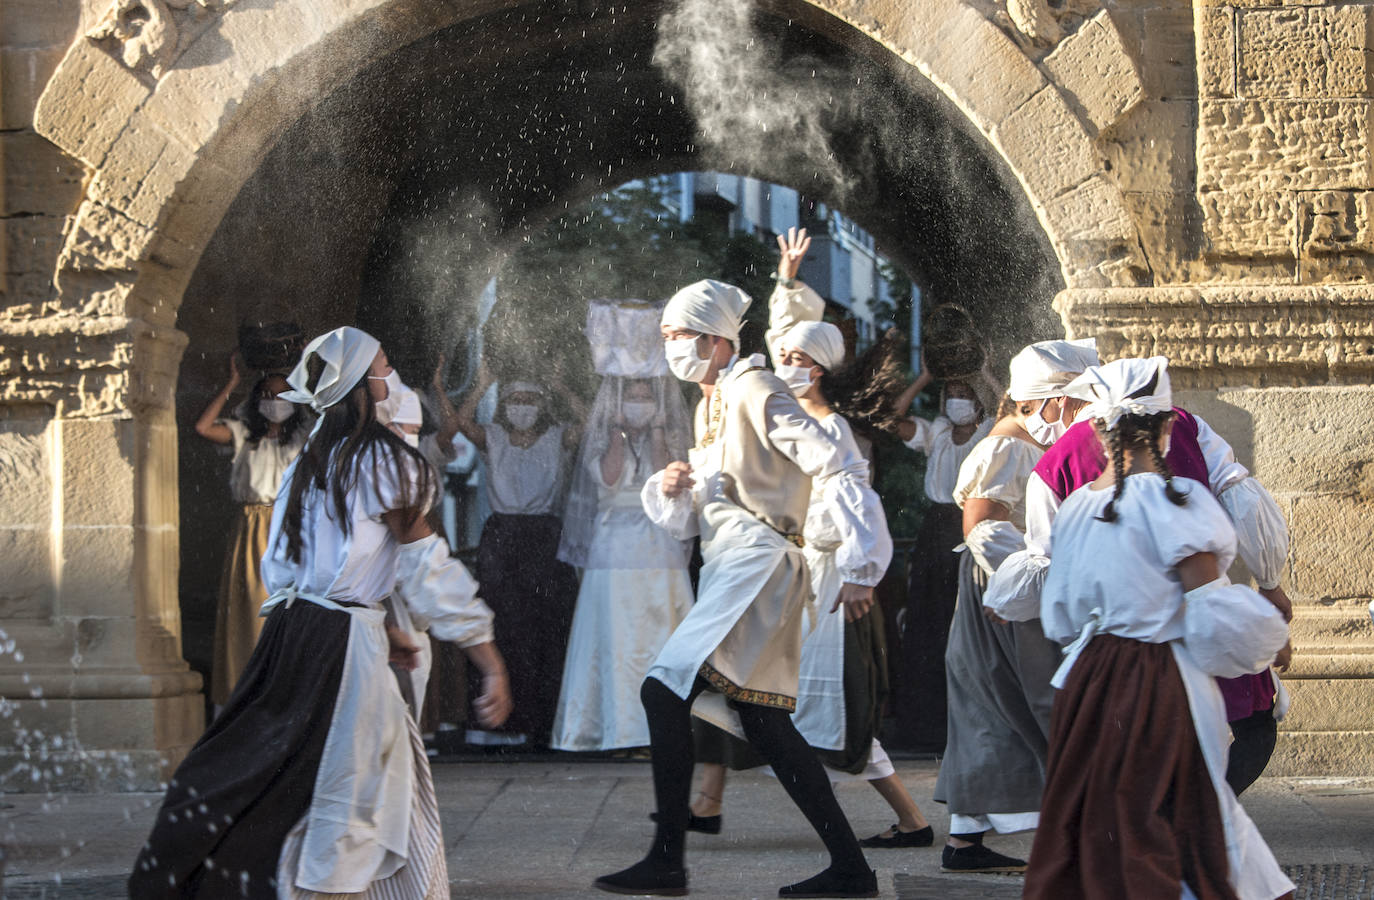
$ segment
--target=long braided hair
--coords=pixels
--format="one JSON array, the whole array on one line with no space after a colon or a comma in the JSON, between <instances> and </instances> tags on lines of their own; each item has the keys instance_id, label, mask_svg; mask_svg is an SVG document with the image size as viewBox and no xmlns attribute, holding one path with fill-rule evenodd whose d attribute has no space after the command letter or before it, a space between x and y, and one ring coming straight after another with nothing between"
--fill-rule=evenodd
<instances>
[{"instance_id":1,"label":"long braided hair","mask_svg":"<svg viewBox=\"0 0 1374 900\"><path fill-rule=\"evenodd\" d=\"M1114 476L1113 496L1098 517L1101 521L1112 523L1118 520L1116 505L1123 495L1125 484L1125 458L1127 451L1139 448L1148 449L1154 470L1165 480L1165 495L1176 506L1186 506L1187 494L1174 486L1172 473L1159 447L1159 439L1166 424L1174 418L1174 412L1163 412L1150 415L1127 414L1120 417L1115 428L1107 431L1104 420L1093 419L1093 428L1106 445ZM1147 396L1155 391L1157 376L1151 382L1130 396L1135 397Z\"/></svg>"},{"instance_id":2,"label":"long braided hair","mask_svg":"<svg viewBox=\"0 0 1374 900\"><path fill-rule=\"evenodd\" d=\"M832 372L826 370L819 384L822 395L829 406L851 423L855 429L871 437L877 432L895 433L902 416L892 407L892 399L907 387L901 363L907 346L906 337L896 329L890 329L852 364Z\"/></svg>"}]
</instances>

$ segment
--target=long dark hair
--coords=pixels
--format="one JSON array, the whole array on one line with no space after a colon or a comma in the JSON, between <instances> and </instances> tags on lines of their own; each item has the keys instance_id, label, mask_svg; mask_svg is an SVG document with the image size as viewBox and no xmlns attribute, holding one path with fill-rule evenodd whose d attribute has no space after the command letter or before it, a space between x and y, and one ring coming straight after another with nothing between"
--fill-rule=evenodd
<instances>
[{"instance_id":1,"label":"long dark hair","mask_svg":"<svg viewBox=\"0 0 1374 900\"><path fill-rule=\"evenodd\" d=\"M906 388L906 380L903 370L903 356L908 346L904 335L896 329L889 329L881 338L853 363L832 373L827 370L819 383L821 393L828 405L847 420L858 431L872 437L878 432L895 433L902 416L893 408L892 400Z\"/></svg>"},{"instance_id":2,"label":"long dark hair","mask_svg":"<svg viewBox=\"0 0 1374 900\"><path fill-rule=\"evenodd\" d=\"M241 419L248 430L248 443L256 446L261 439L267 435L271 424L258 409L259 402L264 399L274 399L268 386L270 381L281 376L267 375L258 380L250 393L248 402L243 405L240 412ZM290 444L298 431L303 428L307 420L303 406L297 405L292 415L281 424L277 440L282 445Z\"/></svg>"},{"instance_id":3,"label":"long dark hair","mask_svg":"<svg viewBox=\"0 0 1374 900\"><path fill-rule=\"evenodd\" d=\"M1165 480L1165 495L1174 505L1183 506L1187 504L1187 494L1174 487L1172 472L1159 447L1159 439L1166 424L1173 419L1174 413L1170 411L1147 415L1128 414L1121 416L1115 428L1106 431L1104 420L1093 419L1093 427L1106 443L1115 479L1112 497L1098 518L1111 524L1119 519L1115 506L1123 495L1125 483L1125 455L1128 450L1144 447L1149 451L1155 472ZM1157 375L1147 385L1130 396L1139 398L1153 393L1158 379Z\"/></svg>"},{"instance_id":4,"label":"long dark hair","mask_svg":"<svg viewBox=\"0 0 1374 900\"><path fill-rule=\"evenodd\" d=\"M283 520L283 532L287 541L287 557L292 562L300 562L304 499L310 490L327 491L332 501L332 516L346 536L350 531L349 498L356 488L360 469L366 460L372 467L374 482L380 491L379 468L389 465L400 490L400 509L410 510L412 522L420 516L433 488L433 478L427 461L392 431L377 422L374 403L367 385L367 377L362 377L343 399L324 410L319 429L309 440L299 456L289 488L288 501ZM307 385L313 391L324 368L323 360L312 354L306 363L309 374Z\"/></svg>"}]
</instances>

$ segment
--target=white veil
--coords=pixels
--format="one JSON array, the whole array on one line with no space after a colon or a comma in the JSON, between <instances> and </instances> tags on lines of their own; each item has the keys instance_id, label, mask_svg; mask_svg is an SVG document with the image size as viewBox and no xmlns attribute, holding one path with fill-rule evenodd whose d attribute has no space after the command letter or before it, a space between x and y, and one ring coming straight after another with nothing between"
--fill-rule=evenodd
<instances>
[{"instance_id":1,"label":"white veil","mask_svg":"<svg viewBox=\"0 0 1374 900\"><path fill-rule=\"evenodd\" d=\"M590 345L594 367L601 380L596 399L586 422L566 504L558 559L580 568L587 568L604 495L610 493L600 480L600 462L608 446L612 433L619 430L620 411L627 382L648 380L652 386L656 412L653 424L664 426L668 461L685 459L691 443L691 422L677 380L668 373L659 326L663 305L634 301L596 300L589 305L586 333ZM654 470L647 432L625 457L625 465L636 467L630 483L623 490L637 492ZM628 553L613 559L594 559L595 568L664 568L662 561ZM656 527L644 520L644 528Z\"/></svg>"}]
</instances>

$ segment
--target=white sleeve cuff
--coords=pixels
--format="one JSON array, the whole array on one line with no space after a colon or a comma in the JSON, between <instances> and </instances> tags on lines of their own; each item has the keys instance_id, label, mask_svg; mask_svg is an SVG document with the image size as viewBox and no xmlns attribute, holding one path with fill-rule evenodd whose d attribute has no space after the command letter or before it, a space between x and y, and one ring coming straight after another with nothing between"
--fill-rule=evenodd
<instances>
[{"instance_id":1,"label":"white sleeve cuff","mask_svg":"<svg viewBox=\"0 0 1374 900\"><path fill-rule=\"evenodd\" d=\"M1231 520L1236 532L1239 555L1261 588L1268 589L1278 586L1281 581L1286 564L1289 547L1289 533L1282 512L1268 491L1254 477L1246 477L1222 492L1218 498Z\"/></svg>"},{"instance_id":2,"label":"white sleeve cuff","mask_svg":"<svg viewBox=\"0 0 1374 900\"><path fill-rule=\"evenodd\" d=\"M659 471L647 479L640 492L642 508L651 522L667 531L677 540L688 540L699 535L699 525L691 491L684 491L675 497L668 497L661 490L664 471Z\"/></svg>"},{"instance_id":3,"label":"white sleeve cuff","mask_svg":"<svg viewBox=\"0 0 1374 900\"><path fill-rule=\"evenodd\" d=\"M414 618L417 627L426 628L435 638L467 647L493 640L493 613L477 595L478 585L461 563L450 556L447 544L435 534L401 546L397 562L395 590Z\"/></svg>"},{"instance_id":4,"label":"white sleeve cuff","mask_svg":"<svg viewBox=\"0 0 1374 900\"><path fill-rule=\"evenodd\" d=\"M1041 598L1050 563L1049 558L1027 549L1015 552L1006 557L991 577L983 597L983 605L1000 617L1008 621L1029 621L1041 617Z\"/></svg>"},{"instance_id":5,"label":"white sleeve cuff","mask_svg":"<svg viewBox=\"0 0 1374 900\"><path fill-rule=\"evenodd\" d=\"M986 519L974 526L965 539L965 544L973 555L975 562L991 576L1010 555L1025 548L1024 536L1009 521Z\"/></svg>"}]
</instances>

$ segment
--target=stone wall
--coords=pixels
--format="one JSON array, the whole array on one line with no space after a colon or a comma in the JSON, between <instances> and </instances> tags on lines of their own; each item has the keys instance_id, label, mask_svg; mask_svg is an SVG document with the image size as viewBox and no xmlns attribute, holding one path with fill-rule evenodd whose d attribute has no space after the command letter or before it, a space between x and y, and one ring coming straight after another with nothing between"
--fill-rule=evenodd
<instances>
[{"instance_id":1,"label":"stone wall","mask_svg":"<svg viewBox=\"0 0 1374 900\"><path fill-rule=\"evenodd\" d=\"M761 0L763 11L823 32L927 80L1026 194L1067 287L1054 303L1069 333L1098 335L1105 355L1167 353L1190 405L1227 435L1285 505L1294 537L1288 586L1298 604L1292 689L1296 703L1274 767L1285 772L1365 772L1374 760L1374 705L1349 702L1374 684L1374 632L1362 608L1374 592L1366 557L1374 514L1370 381L1374 376L1370 130L1369 7L1361 4L1064 0ZM64 786L151 786L200 731L198 679L183 663L177 593L178 503L174 398L186 336L176 326L183 296L237 196L291 124L363 69L435 31L523 5L515 0L269 0L247 4L227 0L10 0L0 11L0 263L0 547L4 561L0 623L22 654L0 654L0 695L17 702L20 723L78 740L85 753L63 747L44 776ZM604 3L569 4L557 14L594 17L550 40L610 40L617 26ZM653 171L649 153L619 160L623 171ZM185 322L214 319L208 309L184 311ZM197 360L193 381L211 371Z\"/></svg>"}]
</instances>

